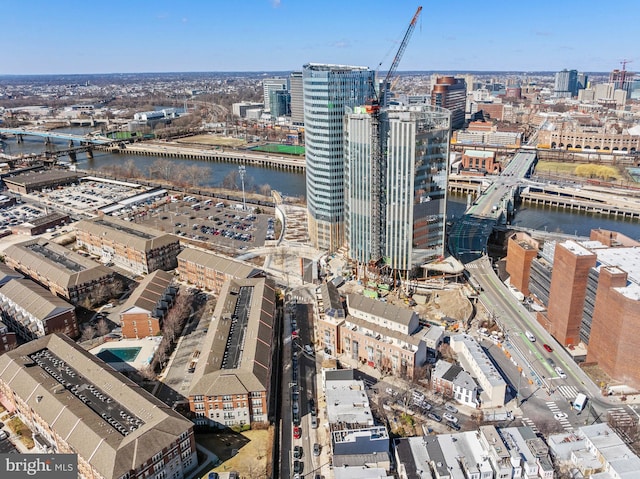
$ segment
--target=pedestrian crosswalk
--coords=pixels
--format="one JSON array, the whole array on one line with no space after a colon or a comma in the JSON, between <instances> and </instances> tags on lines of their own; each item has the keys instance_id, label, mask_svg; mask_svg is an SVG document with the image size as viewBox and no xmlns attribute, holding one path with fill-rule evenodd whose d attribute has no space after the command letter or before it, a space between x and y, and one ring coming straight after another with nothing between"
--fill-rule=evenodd
<instances>
[{"instance_id":1,"label":"pedestrian crosswalk","mask_svg":"<svg viewBox=\"0 0 640 479\"><path fill-rule=\"evenodd\" d=\"M573 386L563 385L557 387L557 391L563 396L568 399L571 400L575 399L579 392L579 390L575 387Z\"/></svg>"},{"instance_id":2,"label":"pedestrian crosswalk","mask_svg":"<svg viewBox=\"0 0 640 479\"><path fill-rule=\"evenodd\" d=\"M524 425L530 427L535 434L539 434L539 431L536 426L532 419L531 419L527 417L522 417L521 420L523 424Z\"/></svg>"},{"instance_id":3,"label":"pedestrian crosswalk","mask_svg":"<svg viewBox=\"0 0 640 479\"><path fill-rule=\"evenodd\" d=\"M546 404L547 406L554 415L554 417L562 426L566 431L573 431L574 427L571 424L567 418L567 414L562 412L555 402L551 401L547 401Z\"/></svg>"}]
</instances>

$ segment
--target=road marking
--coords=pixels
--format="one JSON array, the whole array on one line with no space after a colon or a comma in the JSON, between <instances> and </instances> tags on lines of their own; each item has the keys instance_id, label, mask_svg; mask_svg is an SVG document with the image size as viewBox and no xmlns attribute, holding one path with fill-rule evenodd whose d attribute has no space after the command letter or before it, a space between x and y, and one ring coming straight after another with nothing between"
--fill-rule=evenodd
<instances>
[{"instance_id":1,"label":"road marking","mask_svg":"<svg viewBox=\"0 0 640 479\"><path fill-rule=\"evenodd\" d=\"M521 420L522 423L526 426L530 427L535 434L537 434L540 432L539 431L536 426L532 419L531 419L527 417L522 417Z\"/></svg>"},{"instance_id":2,"label":"road marking","mask_svg":"<svg viewBox=\"0 0 640 479\"><path fill-rule=\"evenodd\" d=\"M562 395L563 396L568 399L574 399L578 395L579 391L576 387L563 385L564 386L558 386L557 389Z\"/></svg>"}]
</instances>

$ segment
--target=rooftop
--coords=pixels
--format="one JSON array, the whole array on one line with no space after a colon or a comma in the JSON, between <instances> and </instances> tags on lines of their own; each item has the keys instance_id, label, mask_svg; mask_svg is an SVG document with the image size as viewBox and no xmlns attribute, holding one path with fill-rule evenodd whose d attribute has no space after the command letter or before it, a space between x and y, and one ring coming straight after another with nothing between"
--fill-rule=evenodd
<instances>
[{"instance_id":1,"label":"rooftop","mask_svg":"<svg viewBox=\"0 0 640 479\"><path fill-rule=\"evenodd\" d=\"M273 281L263 278L233 280L225 283L220 294L208 332L202 347L203 351L195 371L190 395L220 395L269 390L271 358L271 348L273 337L273 324L275 312L275 291Z\"/></svg>"},{"instance_id":2,"label":"rooftop","mask_svg":"<svg viewBox=\"0 0 640 479\"><path fill-rule=\"evenodd\" d=\"M366 297L360 294L352 294L347 295L347 302L350 315L354 315L355 311L386 319L390 321L398 323L404 326L409 326L412 319L416 313L412 310Z\"/></svg>"},{"instance_id":3,"label":"rooftop","mask_svg":"<svg viewBox=\"0 0 640 479\"><path fill-rule=\"evenodd\" d=\"M71 310L75 310L75 307L36 283L28 279L12 279L0 289L0 298L6 298L26 311L28 314L41 321L45 321L50 318L54 317Z\"/></svg>"},{"instance_id":4,"label":"rooftop","mask_svg":"<svg viewBox=\"0 0 640 479\"><path fill-rule=\"evenodd\" d=\"M136 468L175 442L181 434L192 429L192 423L173 411L166 405L86 351L65 336L54 333L25 344L0 356L0 379L61 437L81 456L88 461L105 478L118 479L132 468Z\"/></svg>"},{"instance_id":5,"label":"rooftop","mask_svg":"<svg viewBox=\"0 0 640 479\"><path fill-rule=\"evenodd\" d=\"M368 397L366 393L364 383L357 380L341 380L337 381L327 381L325 390L328 420L331 425L345 424L358 425L373 425L374 421L372 416Z\"/></svg>"},{"instance_id":6,"label":"rooftop","mask_svg":"<svg viewBox=\"0 0 640 479\"><path fill-rule=\"evenodd\" d=\"M204 266L205 269L211 269L235 278L248 278L263 274L261 270L249 264L220 255L192 248L186 247L178 256L178 262L183 261L190 262Z\"/></svg>"},{"instance_id":7,"label":"rooftop","mask_svg":"<svg viewBox=\"0 0 640 479\"><path fill-rule=\"evenodd\" d=\"M174 279L171 274L161 270L157 270L144 278L134 290L126 301L121 309L121 314L125 314L134 310L141 310L152 313L153 316L158 317L157 313L157 309L161 307L161 303L168 293L171 297L175 291L170 288Z\"/></svg>"},{"instance_id":8,"label":"rooftop","mask_svg":"<svg viewBox=\"0 0 640 479\"><path fill-rule=\"evenodd\" d=\"M76 229L117 243L124 244L138 251L149 251L173 243L179 243L179 239L173 235L161 232L149 227L108 216L103 216L95 218L81 221L76 225Z\"/></svg>"}]
</instances>

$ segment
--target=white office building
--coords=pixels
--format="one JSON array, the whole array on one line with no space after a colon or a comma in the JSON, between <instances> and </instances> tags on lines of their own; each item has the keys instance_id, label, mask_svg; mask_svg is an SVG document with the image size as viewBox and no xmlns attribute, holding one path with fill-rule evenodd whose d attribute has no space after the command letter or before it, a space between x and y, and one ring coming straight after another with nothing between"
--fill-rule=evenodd
<instances>
[{"instance_id":1,"label":"white office building","mask_svg":"<svg viewBox=\"0 0 640 479\"><path fill-rule=\"evenodd\" d=\"M407 274L425 263L444 255L444 238L446 215L447 181L447 164L449 153L450 127L450 113L445 109L423 105L408 106L392 106L380 112L380 142L383 155L382 163L377 173L372 167L372 118L364 107L355 108L345 119L345 227L349 256L361 264L381 259L394 270ZM373 182L381 182L383 188L377 188Z\"/></svg>"},{"instance_id":2,"label":"white office building","mask_svg":"<svg viewBox=\"0 0 640 479\"><path fill-rule=\"evenodd\" d=\"M375 73L366 67L320 64L304 64L303 71L303 88L306 155L306 178L309 230L310 237L314 246L322 250L335 251L344 245L344 177L343 122L346 109L365 104L374 83Z\"/></svg>"}]
</instances>

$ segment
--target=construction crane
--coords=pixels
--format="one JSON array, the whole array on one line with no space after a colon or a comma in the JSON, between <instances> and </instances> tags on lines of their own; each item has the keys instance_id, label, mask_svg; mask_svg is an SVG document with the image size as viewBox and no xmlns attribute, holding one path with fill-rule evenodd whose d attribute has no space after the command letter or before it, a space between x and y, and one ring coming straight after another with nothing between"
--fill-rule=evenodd
<instances>
[{"instance_id":1,"label":"construction crane","mask_svg":"<svg viewBox=\"0 0 640 479\"><path fill-rule=\"evenodd\" d=\"M383 257L383 233L386 229L386 210L384 206L386 202L386 158L382 153L380 131L380 108L388 106L389 88L389 81L395 73L416 25L423 6L419 6L412 19L396 54L382 84L380 96L376 94L375 87L371 81L370 99L365 107L371 118L371 196L372 200L371 223L372 240L370 261L376 263Z\"/></svg>"}]
</instances>

